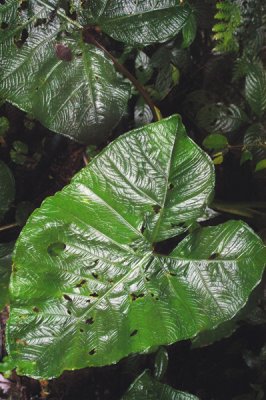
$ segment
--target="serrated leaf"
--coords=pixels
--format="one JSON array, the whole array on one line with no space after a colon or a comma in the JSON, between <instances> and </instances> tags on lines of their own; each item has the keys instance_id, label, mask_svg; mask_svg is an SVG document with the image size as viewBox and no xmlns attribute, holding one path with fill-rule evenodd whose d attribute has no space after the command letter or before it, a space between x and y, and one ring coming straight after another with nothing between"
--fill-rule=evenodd
<instances>
[{"instance_id":1,"label":"serrated leaf","mask_svg":"<svg viewBox=\"0 0 266 400\"><path fill-rule=\"evenodd\" d=\"M179 5L176 0L164 0L160 1L154 0L143 0L139 2L128 0L117 2L117 0L100 0L91 3L90 7L95 23L99 25L103 31L115 39L133 45L148 45L157 42L163 42L175 36L183 27L186 23L191 11L189 5Z\"/></svg>"},{"instance_id":2,"label":"serrated leaf","mask_svg":"<svg viewBox=\"0 0 266 400\"><path fill-rule=\"evenodd\" d=\"M196 117L198 122L199 126L205 130L210 133L229 133L238 129L246 119L246 115L237 105L231 104L228 106L222 103L217 103L215 104L209 104L205 106L199 110Z\"/></svg>"},{"instance_id":3,"label":"serrated leaf","mask_svg":"<svg viewBox=\"0 0 266 400\"><path fill-rule=\"evenodd\" d=\"M218 134L210 134L204 139L203 144L204 147L210 150L216 150L216 151L225 149L228 145L228 141L226 137L224 135Z\"/></svg>"},{"instance_id":4,"label":"serrated leaf","mask_svg":"<svg viewBox=\"0 0 266 400\"><path fill-rule=\"evenodd\" d=\"M151 377L149 371L144 371L133 383L128 390L121 400L199 400L196 396L183 392L177 390L165 384L159 382Z\"/></svg>"},{"instance_id":5,"label":"serrated leaf","mask_svg":"<svg viewBox=\"0 0 266 400\"><path fill-rule=\"evenodd\" d=\"M212 196L214 181L213 165L209 158L185 133L178 116L172 117L128 133L113 142L72 180L71 184L44 202L40 209L35 211L24 228L16 246L11 286L12 302L7 331L7 347L11 364L17 366L19 374L47 378L58 376L63 370L111 364L130 354L143 351L151 347L170 343L195 336L200 331L214 327L233 316L245 304L252 289L260 281L265 261L266 251L260 239L243 222L233 221L214 227L195 230L168 255L156 253L156 243L184 232L199 218L205 215L206 208Z\"/></svg>"},{"instance_id":6,"label":"serrated leaf","mask_svg":"<svg viewBox=\"0 0 266 400\"><path fill-rule=\"evenodd\" d=\"M261 117L266 109L266 73L263 67L259 64L254 64L249 72L246 77L245 88L245 95L248 102L255 114Z\"/></svg>"},{"instance_id":7,"label":"serrated leaf","mask_svg":"<svg viewBox=\"0 0 266 400\"><path fill-rule=\"evenodd\" d=\"M111 130L120 120L124 112L129 95L129 86L118 77L111 62L102 51L84 43L82 39L82 32L64 19L64 12L51 19L50 14L53 9L48 1L32 0L28 2L26 11L19 8L20 1L7 0L4 5L0 5L0 19L7 24L7 28L1 33L0 42L0 96L25 111L30 113L45 126L50 129L84 143L100 143L109 135Z\"/></svg>"},{"instance_id":8,"label":"serrated leaf","mask_svg":"<svg viewBox=\"0 0 266 400\"><path fill-rule=\"evenodd\" d=\"M0 221L8 210L10 206L14 200L15 194L15 183L13 175L11 171L5 163L0 160Z\"/></svg>"},{"instance_id":9,"label":"serrated leaf","mask_svg":"<svg viewBox=\"0 0 266 400\"><path fill-rule=\"evenodd\" d=\"M0 312L7 303L9 299L8 290L9 282L11 271L11 266L12 262L11 258L14 246L13 242L9 243L4 243L0 244Z\"/></svg>"}]
</instances>

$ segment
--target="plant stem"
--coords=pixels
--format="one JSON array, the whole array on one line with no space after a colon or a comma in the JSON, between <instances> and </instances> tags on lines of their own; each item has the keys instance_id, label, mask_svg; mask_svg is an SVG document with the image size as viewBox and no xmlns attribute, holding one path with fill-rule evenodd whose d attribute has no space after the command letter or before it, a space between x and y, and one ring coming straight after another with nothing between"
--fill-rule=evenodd
<instances>
[{"instance_id":1,"label":"plant stem","mask_svg":"<svg viewBox=\"0 0 266 400\"><path fill-rule=\"evenodd\" d=\"M217 200L212 203L211 206L215 210L232 214L246 217L250 218L254 216L254 214L266 215L266 202L254 202L232 203L226 203ZM256 209L265 209L265 213L257 211Z\"/></svg>"},{"instance_id":2,"label":"plant stem","mask_svg":"<svg viewBox=\"0 0 266 400\"><path fill-rule=\"evenodd\" d=\"M0 227L0 232L10 229L15 228L13 227L17 227L20 225L17 223L14 223L6 225Z\"/></svg>"},{"instance_id":3,"label":"plant stem","mask_svg":"<svg viewBox=\"0 0 266 400\"><path fill-rule=\"evenodd\" d=\"M125 68L123 64L120 64L118 60L100 43L95 39L93 35L86 31L86 37L89 41L91 43L102 50L112 61L118 71L122 73L124 76L130 80L138 91L142 96L150 108L152 112L154 120L157 121L161 119L160 116L160 112L158 108L157 108L152 100L146 90L134 76L129 72L127 68Z\"/></svg>"}]
</instances>

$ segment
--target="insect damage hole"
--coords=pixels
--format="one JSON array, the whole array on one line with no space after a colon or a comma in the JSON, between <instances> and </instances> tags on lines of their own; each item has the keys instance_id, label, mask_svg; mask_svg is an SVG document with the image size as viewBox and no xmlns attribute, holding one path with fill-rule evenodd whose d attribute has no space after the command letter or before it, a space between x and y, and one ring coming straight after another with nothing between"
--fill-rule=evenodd
<instances>
[{"instance_id":1,"label":"insect damage hole","mask_svg":"<svg viewBox=\"0 0 266 400\"><path fill-rule=\"evenodd\" d=\"M135 330L130 333L130 337L131 337L135 336L138 332L139 331L135 329Z\"/></svg>"},{"instance_id":2,"label":"insect damage hole","mask_svg":"<svg viewBox=\"0 0 266 400\"><path fill-rule=\"evenodd\" d=\"M90 325L94 323L94 319L95 318L92 317L88 318L85 322L85 323Z\"/></svg>"},{"instance_id":3,"label":"insect damage hole","mask_svg":"<svg viewBox=\"0 0 266 400\"><path fill-rule=\"evenodd\" d=\"M93 348L90 352L89 350L89 355L94 355L96 352L95 348L94 350Z\"/></svg>"},{"instance_id":4,"label":"insect damage hole","mask_svg":"<svg viewBox=\"0 0 266 400\"><path fill-rule=\"evenodd\" d=\"M53 257L59 256L66 248L66 244L61 242L57 242L50 244L47 249L48 254L52 256Z\"/></svg>"},{"instance_id":5,"label":"insect damage hole","mask_svg":"<svg viewBox=\"0 0 266 400\"><path fill-rule=\"evenodd\" d=\"M72 302L72 298L66 294L63 295L63 296L65 300Z\"/></svg>"}]
</instances>

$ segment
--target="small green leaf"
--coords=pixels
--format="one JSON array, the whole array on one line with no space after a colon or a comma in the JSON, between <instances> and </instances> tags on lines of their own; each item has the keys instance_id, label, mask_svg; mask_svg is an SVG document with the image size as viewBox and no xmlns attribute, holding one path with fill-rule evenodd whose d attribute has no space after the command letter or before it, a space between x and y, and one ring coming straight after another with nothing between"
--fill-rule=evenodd
<instances>
[{"instance_id":1,"label":"small green leaf","mask_svg":"<svg viewBox=\"0 0 266 400\"><path fill-rule=\"evenodd\" d=\"M0 220L1 220L6 212L7 211L14 200L15 194L15 183L13 175L11 171L5 163L0 160Z\"/></svg>"},{"instance_id":2,"label":"small green leaf","mask_svg":"<svg viewBox=\"0 0 266 400\"><path fill-rule=\"evenodd\" d=\"M6 243L0 244L0 311L2 310L4 306L8 303L9 299L9 295L8 290L9 282L11 271L11 263L12 265L11 256L13 251L14 245L13 241L12 243Z\"/></svg>"},{"instance_id":3,"label":"small green leaf","mask_svg":"<svg viewBox=\"0 0 266 400\"><path fill-rule=\"evenodd\" d=\"M177 390L165 384L163 384L152 378L149 372L146 370L135 380L121 400L155 400L159 399L166 400L199 400L196 396L183 392Z\"/></svg>"},{"instance_id":4,"label":"small green leaf","mask_svg":"<svg viewBox=\"0 0 266 400\"><path fill-rule=\"evenodd\" d=\"M196 36L197 30L197 25L195 15L192 13L191 13L185 25L182 30L183 39L182 46L184 48L186 48L190 46L193 42Z\"/></svg>"},{"instance_id":5,"label":"small green leaf","mask_svg":"<svg viewBox=\"0 0 266 400\"><path fill-rule=\"evenodd\" d=\"M223 154L222 152L219 152L213 155L213 161L214 165L219 165L223 163L224 159Z\"/></svg>"},{"instance_id":6,"label":"small green leaf","mask_svg":"<svg viewBox=\"0 0 266 400\"><path fill-rule=\"evenodd\" d=\"M139 97L134 109L134 117L135 127L140 127L148 124L152 122L153 118L153 116L152 112L150 108L147 104L142 97Z\"/></svg>"},{"instance_id":7,"label":"small green leaf","mask_svg":"<svg viewBox=\"0 0 266 400\"><path fill-rule=\"evenodd\" d=\"M252 153L249 150L245 149L246 150L242 151L240 162L240 165L243 165L245 162L253 159Z\"/></svg>"},{"instance_id":8,"label":"small green leaf","mask_svg":"<svg viewBox=\"0 0 266 400\"><path fill-rule=\"evenodd\" d=\"M0 137L3 136L5 136L10 127L10 125L8 119L5 117L0 117Z\"/></svg>"},{"instance_id":9,"label":"small green leaf","mask_svg":"<svg viewBox=\"0 0 266 400\"><path fill-rule=\"evenodd\" d=\"M246 98L250 106L256 115L261 117L266 109L266 73L262 65L258 64L254 64L250 70L246 77L245 92Z\"/></svg>"},{"instance_id":10,"label":"small green leaf","mask_svg":"<svg viewBox=\"0 0 266 400\"><path fill-rule=\"evenodd\" d=\"M230 133L237 130L243 123L246 119L246 115L237 105L231 104L228 106L222 103L217 103L215 104L210 104L206 105L199 110L196 116L199 126L205 130L210 133Z\"/></svg>"},{"instance_id":11,"label":"small green leaf","mask_svg":"<svg viewBox=\"0 0 266 400\"><path fill-rule=\"evenodd\" d=\"M256 165L255 171L257 172L262 170L266 168L266 159L262 159L264 160L260 160Z\"/></svg>"},{"instance_id":12,"label":"small green leaf","mask_svg":"<svg viewBox=\"0 0 266 400\"><path fill-rule=\"evenodd\" d=\"M226 137L224 135L218 134L210 134L204 139L203 144L204 147L210 150L216 150L216 151L225 149L228 145L228 141Z\"/></svg>"},{"instance_id":13,"label":"small green leaf","mask_svg":"<svg viewBox=\"0 0 266 400\"><path fill-rule=\"evenodd\" d=\"M155 357L154 372L154 376L157 380L161 380L165 374L166 370L167 370L169 357L168 358L168 353L166 348L161 346L157 352Z\"/></svg>"}]
</instances>

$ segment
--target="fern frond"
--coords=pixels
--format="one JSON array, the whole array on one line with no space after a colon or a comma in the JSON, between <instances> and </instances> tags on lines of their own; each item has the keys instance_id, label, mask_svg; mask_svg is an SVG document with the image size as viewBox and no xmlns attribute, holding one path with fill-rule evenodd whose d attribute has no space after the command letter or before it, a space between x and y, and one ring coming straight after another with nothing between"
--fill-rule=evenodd
<instances>
[{"instance_id":1,"label":"fern frond","mask_svg":"<svg viewBox=\"0 0 266 400\"><path fill-rule=\"evenodd\" d=\"M236 39L235 34L237 30L241 23L241 11L239 5L226 0L227 1L219 2L216 5L217 12L214 17L220 22L214 25L212 29L214 33L213 39L217 42L214 48L214 52L218 53L238 51L238 43Z\"/></svg>"}]
</instances>

